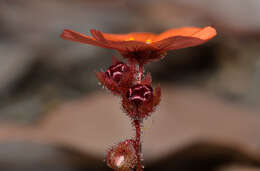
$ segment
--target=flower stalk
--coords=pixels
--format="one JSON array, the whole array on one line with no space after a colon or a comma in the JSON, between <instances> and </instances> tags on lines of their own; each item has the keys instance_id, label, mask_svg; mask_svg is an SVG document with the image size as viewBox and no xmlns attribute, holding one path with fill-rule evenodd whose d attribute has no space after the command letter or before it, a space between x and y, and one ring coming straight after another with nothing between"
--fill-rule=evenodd
<instances>
[{"instance_id":1,"label":"flower stalk","mask_svg":"<svg viewBox=\"0 0 260 171\"><path fill-rule=\"evenodd\" d=\"M136 133L135 142L135 147L137 159L137 171L141 171L143 170L142 161L141 163L142 158L140 157L144 156L142 154L141 145L142 147L141 142L141 121L137 119L135 121L134 119L134 124Z\"/></svg>"},{"instance_id":2,"label":"flower stalk","mask_svg":"<svg viewBox=\"0 0 260 171\"><path fill-rule=\"evenodd\" d=\"M138 118L133 121L135 129L135 147L137 159L137 167L136 165L137 171L142 171L143 169L142 163L142 159L141 157L143 156L141 148L142 144L141 143L141 137L142 133L141 128L141 122L143 121L139 119L141 118ZM140 84L141 84L141 82L143 75L143 64L139 64L138 67L139 67L138 74L138 78L137 83ZM136 106L137 110L136 111L136 116L138 116L138 106Z\"/></svg>"},{"instance_id":3,"label":"flower stalk","mask_svg":"<svg viewBox=\"0 0 260 171\"><path fill-rule=\"evenodd\" d=\"M141 141L141 120L138 118L134 120L134 124L136 133L135 135L136 147L135 145L137 160L137 171L142 171L143 169L142 163L141 160L142 155L143 157L141 147L142 146ZM139 71L138 76L139 74L138 83L139 85L141 82L141 81L143 74L143 64L139 64L138 67L139 65ZM137 107L137 111L136 109L137 114L136 114L138 117L138 105Z\"/></svg>"},{"instance_id":4,"label":"flower stalk","mask_svg":"<svg viewBox=\"0 0 260 171\"><path fill-rule=\"evenodd\" d=\"M141 80L143 76L143 64L139 64L138 67L139 67L138 80L137 82L140 84L141 82Z\"/></svg>"}]
</instances>

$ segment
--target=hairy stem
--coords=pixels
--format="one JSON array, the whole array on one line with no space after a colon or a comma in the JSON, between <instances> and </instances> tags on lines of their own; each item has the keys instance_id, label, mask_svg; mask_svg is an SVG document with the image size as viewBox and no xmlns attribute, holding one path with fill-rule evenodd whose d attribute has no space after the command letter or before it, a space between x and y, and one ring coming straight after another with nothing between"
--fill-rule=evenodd
<instances>
[{"instance_id":1,"label":"hairy stem","mask_svg":"<svg viewBox=\"0 0 260 171\"><path fill-rule=\"evenodd\" d=\"M134 120L135 131L136 130L135 144L135 148L137 159L137 164L136 171L142 171L143 169L141 159L142 155L141 146L141 124L142 120L138 117ZM141 84L142 79L143 75L143 66L144 65L140 64L137 66L139 67L138 70L137 83ZM136 116L138 116L138 104L136 107Z\"/></svg>"},{"instance_id":2,"label":"hairy stem","mask_svg":"<svg viewBox=\"0 0 260 171\"><path fill-rule=\"evenodd\" d=\"M142 154L141 149L141 121L137 119L135 120L134 121L134 125L136 130L136 134L135 147L137 159L137 171L142 171L143 169L141 159Z\"/></svg>"},{"instance_id":3,"label":"hairy stem","mask_svg":"<svg viewBox=\"0 0 260 171\"><path fill-rule=\"evenodd\" d=\"M142 79L143 73L143 65L141 64L139 64L138 77L137 83L138 82L140 84Z\"/></svg>"}]
</instances>

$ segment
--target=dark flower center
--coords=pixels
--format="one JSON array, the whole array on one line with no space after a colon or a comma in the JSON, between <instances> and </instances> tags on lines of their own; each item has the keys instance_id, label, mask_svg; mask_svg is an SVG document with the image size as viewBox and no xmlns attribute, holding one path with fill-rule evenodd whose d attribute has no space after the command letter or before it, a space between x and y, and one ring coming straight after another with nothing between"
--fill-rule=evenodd
<instances>
[{"instance_id":1,"label":"dark flower center","mask_svg":"<svg viewBox=\"0 0 260 171\"><path fill-rule=\"evenodd\" d=\"M128 71L129 69L129 67L125 64L121 62L119 63L118 63L114 65L113 65L107 69L107 71L105 72L108 77L112 78L115 82L119 82L120 81L123 74L123 73Z\"/></svg>"},{"instance_id":2,"label":"dark flower center","mask_svg":"<svg viewBox=\"0 0 260 171\"><path fill-rule=\"evenodd\" d=\"M153 95L153 90L151 86L147 85L138 84L130 88L129 89L127 92L126 96L128 99L130 101L136 104L140 104L144 102L148 102L152 99Z\"/></svg>"}]
</instances>

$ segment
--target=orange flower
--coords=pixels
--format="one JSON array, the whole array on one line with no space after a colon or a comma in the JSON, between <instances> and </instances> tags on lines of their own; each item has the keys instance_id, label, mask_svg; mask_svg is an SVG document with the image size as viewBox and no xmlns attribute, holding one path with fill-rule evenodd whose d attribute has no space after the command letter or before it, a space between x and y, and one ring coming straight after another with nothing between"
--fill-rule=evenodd
<instances>
[{"instance_id":1,"label":"orange flower","mask_svg":"<svg viewBox=\"0 0 260 171\"><path fill-rule=\"evenodd\" d=\"M147 32L141 33L136 32L125 34L113 34L103 33L97 30L92 29L90 31L93 37L76 32L68 29L64 30L61 36L64 39L92 45L101 47L106 48L114 49L120 52L122 56L130 60L139 64L144 64L151 61L158 60L164 57L167 51L179 49L199 45L204 43L216 35L216 30L208 25L207 27L201 28L190 27L175 29L171 29L164 32L160 34L146 33Z\"/></svg>"}]
</instances>

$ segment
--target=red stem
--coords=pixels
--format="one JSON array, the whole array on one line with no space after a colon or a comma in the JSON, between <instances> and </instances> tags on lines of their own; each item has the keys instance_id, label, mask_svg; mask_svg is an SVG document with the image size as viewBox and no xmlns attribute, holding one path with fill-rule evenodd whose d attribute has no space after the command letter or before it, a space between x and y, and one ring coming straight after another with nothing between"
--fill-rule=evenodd
<instances>
[{"instance_id":1,"label":"red stem","mask_svg":"<svg viewBox=\"0 0 260 171\"><path fill-rule=\"evenodd\" d=\"M137 119L134 120L134 124L136 132L136 140L135 147L137 158L137 171L142 171L143 169L141 159L142 154L141 149L141 120L138 116L138 106L136 106L136 111ZM143 65L141 64L139 64L138 76L137 79L138 77L137 83L139 83L140 84L142 80L143 72Z\"/></svg>"},{"instance_id":2,"label":"red stem","mask_svg":"<svg viewBox=\"0 0 260 171\"><path fill-rule=\"evenodd\" d=\"M143 64L139 64L138 78L137 82L140 84L142 79L143 73Z\"/></svg>"},{"instance_id":3,"label":"red stem","mask_svg":"<svg viewBox=\"0 0 260 171\"><path fill-rule=\"evenodd\" d=\"M141 121L137 119L135 120L134 121L135 128L136 130L136 134L135 147L137 159L137 171L142 171L143 169L141 161L141 152L142 154L141 149Z\"/></svg>"}]
</instances>

